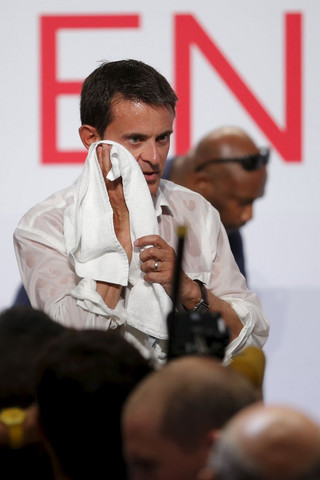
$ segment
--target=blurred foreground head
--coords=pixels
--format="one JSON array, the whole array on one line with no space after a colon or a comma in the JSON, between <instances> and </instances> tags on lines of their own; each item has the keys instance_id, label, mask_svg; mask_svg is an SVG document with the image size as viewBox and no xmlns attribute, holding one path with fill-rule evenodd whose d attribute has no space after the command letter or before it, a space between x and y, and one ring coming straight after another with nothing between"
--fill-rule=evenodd
<instances>
[{"instance_id":1,"label":"blurred foreground head","mask_svg":"<svg viewBox=\"0 0 320 480\"><path fill-rule=\"evenodd\" d=\"M36 366L39 355L49 341L66 331L65 327L51 319L45 312L28 307L11 307L1 312L0 317L0 349L1 353L0 372L0 409L8 407L16 407L25 408L31 405L35 399Z\"/></svg>"},{"instance_id":2,"label":"blurred foreground head","mask_svg":"<svg viewBox=\"0 0 320 480\"><path fill-rule=\"evenodd\" d=\"M247 379L233 370L223 366L218 360L212 357L187 355L170 361L159 370L146 377L126 400L122 419L124 450L130 473L130 479L135 480L153 479L180 480L194 480L197 473L205 463L216 434L233 415L244 407L254 402L256 397L253 387Z\"/></svg>"},{"instance_id":3,"label":"blurred foreground head","mask_svg":"<svg viewBox=\"0 0 320 480\"><path fill-rule=\"evenodd\" d=\"M3 310L0 315L0 350L1 354L0 371L0 409L1 413L0 432L0 450L1 476L3 480L29 477L35 480L51 480L53 476L50 459L41 437L34 412L34 404L36 397L36 370L39 357L49 342L63 334L67 329L53 320L45 313L30 306L16 306Z\"/></svg>"},{"instance_id":4,"label":"blurred foreground head","mask_svg":"<svg viewBox=\"0 0 320 480\"><path fill-rule=\"evenodd\" d=\"M209 461L209 468L199 475L198 480L313 480L320 479L320 426L307 415L296 409L286 406L265 406L261 402L244 409L233 417L223 430L220 437L214 446Z\"/></svg>"},{"instance_id":5,"label":"blurred foreground head","mask_svg":"<svg viewBox=\"0 0 320 480\"><path fill-rule=\"evenodd\" d=\"M37 398L39 410L39 421L46 441L52 455L58 478L69 478L73 480L102 479L108 478L109 472L114 470L116 479L124 480L128 477L122 455L122 442L120 426L120 412L127 396L144 376L152 371L150 364L142 355L115 330L104 331L96 330L85 330L66 333L59 337L59 341L52 341L39 362L37 389Z\"/></svg>"}]
</instances>

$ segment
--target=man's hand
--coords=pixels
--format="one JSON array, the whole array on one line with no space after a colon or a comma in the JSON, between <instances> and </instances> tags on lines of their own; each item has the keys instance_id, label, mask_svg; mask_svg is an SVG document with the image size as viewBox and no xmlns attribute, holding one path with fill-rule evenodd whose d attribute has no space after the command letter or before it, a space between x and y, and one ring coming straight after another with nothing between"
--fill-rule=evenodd
<instances>
[{"instance_id":1,"label":"man's hand","mask_svg":"<svg viewBox=\"0 0 320 480\"><path fill-rule=\"evenodd\" d=\"M132 246L130 234L129 212L125 202L121 177L114 181L109 181L106 177L111 168L111 162L110 157L111 145L105 144L105 143L97 146L97 156L105 182L113 212L114 229L118 239L127 254L129 263L131 261L132 253Z\"/></svg>"},{"instance_id":2,"label":"man's hand","mask_svg":"<svg viewBox=\"0 0 320 480\"><path fill-rule=\"evenodd\" d=\"M132 246L130 232L129 213L125 201L123 190L122 179L120 178L114 181L107 180L106 176L111 168L111 162L110 157L111 145L103 143L103 144L98 145L96 150L99 163L105 182L108 193L110 203L113 210L113 220L115 233L120 243L124 249L127 255L129 263L130 263L132 255ZM114 309L118 303L123 287L120 285L98 281L97 282L97 291L103 299L106 304L110 308Z\"/></svg>"},{"instance_id":3,"label":"man's hand","mask_svg":"<svg viewBox=\"0 0 320 480\"><path fill-rule=\"evenodd\" d=\"M140 254L141 265L141 269L144 274L144 280L151 283L161 283L169 296L171 295L176 256L174 249L167 244L159 235L148 235L137 239L134 243L135 247L141 248L143 249Z\"/></svg>"},{"instance_id":4,"label":"man's hand","mask_svg":"<svg viewBox=\"0 0 320 480\"><path fill-rule=\"evenodd\" d=\"M161 283L167 294L171 297L173 290L173 286L176 256L174 249L167 244L159 235L149 235L140 238L135 241L134 246L140 248L149 247L140 252L140 259L142 263L140 268L145 273L144 280L153 283ZM238 336L243 326L238 316L229 303L219 298L208 290L208 297L210 306L209 310L215 312L219 312L230 330L231 340ZM200 301L201 295L199 285L195 282L182 271L181 276L179 294L179 300L187 310L192 310L196 304Z\"/></svg>"},{"instance_id":5,"label":"man's hand","mask_svg":"<svg viewBox=\"0 0 320 480\"><path fill-rule=\"evenodd\" d=\"M176 254L174 249L170 246L159 235L148 235L135 240L134 246L141 248L148 247L141 251L140 255L140 259L142 263L140 268L145 273L144 280L153 283L160 283L164 288L167 294L171 297L173 293L173 285L176 262ZM180 285L179 300L188 308L192 308L199 300L199 287L192 279L182 272Z\"/></svg>"}]
</instances>

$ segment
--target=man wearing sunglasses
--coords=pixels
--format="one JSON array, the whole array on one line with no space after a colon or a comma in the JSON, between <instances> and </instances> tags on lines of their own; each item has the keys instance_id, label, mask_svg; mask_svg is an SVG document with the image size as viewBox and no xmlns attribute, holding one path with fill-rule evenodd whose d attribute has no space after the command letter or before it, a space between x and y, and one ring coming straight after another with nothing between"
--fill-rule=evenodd
<instances>
[{"instance_id":1,"label":"man wearing sunglasses","mask_svg":"<svg viewBox=\"0 0 320 480\"><path fill-rule=\"evenodd\" d=\"M239 229L253 217L253 205L256 200L264 195L267 173L266 165L269 159L269 148L258 148L246 132L237 127L225 126L214 130L201 139L199 143L184 156L175 157L168 159L163 177L197 192L203 196L219 211L221 220L227 231L231 248L242 275L246 276L245 263L242 238Z\"/></svg>"}]
</instances>

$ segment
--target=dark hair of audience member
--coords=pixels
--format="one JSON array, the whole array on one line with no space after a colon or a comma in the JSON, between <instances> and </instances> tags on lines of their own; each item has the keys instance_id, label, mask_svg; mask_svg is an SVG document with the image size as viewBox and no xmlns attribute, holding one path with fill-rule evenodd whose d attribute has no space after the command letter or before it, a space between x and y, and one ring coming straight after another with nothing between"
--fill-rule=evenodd
<instances>
[{"instance_id":1,"label":"dark hair of audience member","mask_svg":"<svg viewBox=\"0 0 320 480\"><path fill-rule=\"evenodd\" d=\"M51 319L46 313L29 307L11 307L0 313L0 348L2 361L0 363L0 409L15 406L25 408L32 404L35 398L35 368L39 355L48 341L65 331L65 327Z\"/></svg>"},{"instance_id":2,"label":"dark hair of audience member","mask_svg":"<svg viewBox=\"0 0 320 480\"><path fill-rule=\"evenodd\" d=\"M87 330L64 334L58 341L53 341L43 355L39 364L37 388L37 396L39 411L39 422L45 438L53 455L55 468L69 479L105 479L110 471L114 471L114 478L121 479L127 478L126 467L122 455L122 443L120 425L120 418L122 406L127 396L140 380L153 370L149 361L145 359L135 347L128 342L115 330Z\"/></svg>"},{"instance_id":3,"label":"dark hair of audience member","mask_svg":"<svg viewBox=\"0 0 320 480\"><path fill-rule=\"evenodd\" d=\"M27 411L35 402L36 366L40 354L45 348L47 343L64 332L66 328L56 322L43 312L30 307L21 306L7 308L0 313L0 349L1 353L0 372L0 410L16 407ZM34 480L52 479L53 475L50 458L36 429L31 424L32 438L24 439L24 443L20 448L10 449L8 433L1 441L0 453L1 471L1 478L10 480L29 476Z\"/></svg>"}]
</instances>

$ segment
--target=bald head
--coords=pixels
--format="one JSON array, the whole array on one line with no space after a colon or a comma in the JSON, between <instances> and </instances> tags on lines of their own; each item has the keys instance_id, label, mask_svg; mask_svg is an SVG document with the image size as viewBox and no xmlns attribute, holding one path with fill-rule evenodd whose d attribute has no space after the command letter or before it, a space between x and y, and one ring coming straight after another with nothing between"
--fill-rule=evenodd
<instances>
[{"instance_id":1,"label":"bald head","mask_svg":"<svg viewBox=\"0 0 320 480\"><path fill-rule=\"evenodd\" d=\"M123 426L125 453L131 470L139 470L142 464L154 467L153 476L147 477L155 479L161 478L190 480L195 478L195 473L204 465L212 443L211 433L220 428L240 409L256 401L254 389L249 381L236 372L220 364L218 360L211 357L185 356L169 362L158 371L153 373L143 380L128 398L123 413ZM138 474L134 479L140 479Z\"/></svg>"},{"instance_id":2,"label":"bald head","mask_svg":"<svg viewBox=\"0 0 320 480\"><path fill-rule=\"evenodd\" d=\"M198 166L208 160L216 158L224 159L241 157L245 155L249 155L259 153L259 149L253 141L245 131L237 127L229 126L226 126L219 128L212 131L200 140L194 151L194 156L195 166Z\"/></svg>"},{"instance_id":3,"label":"bald head","mask_svg":"<svg viewBox=\"0 0 320 480\"><path fill-rule=\"evenodd\" d=\"M216 445L210 463L214 474L213 478L221 480L240 480L244 479L253 480L295 480L299 479L310 480L320 478L320 426L305 414L296 409L285 406L265 406L261 403L244 409L232 418L225 428L220 439Z\"/></svg>"},{"instance_id":4,"label":"bald head","mask_svg":"<svg viewBox=\"0 0 320 480\"><path fill-rule=\"evenodd\" d=\"M257 170L245 170L240 162L229 162L228 160L241 157L260 154L260 150L254 142L244 130L233 126L225 126L212 131L200 140L198 144L183 157L178 157L172 168L170 179L175 182L201 194L219 211L221 220L228 232L239 228L253 217L253 202L264 195L267 173L265 165L260 166ZM219 159L219 163L210 163L211 160ZM204 166L201 170L197 171L198 166Z\"/></svg>"},{"instance_id":5,"label":"bald head","mask_svg":"<svg viewBox=\"0 0 320 480\"><path fill-rule=\"evenodd\" d=\"M169 362L160 370L149 376L135 390L127 403L126 411L132 413L137 410L145 410L149 408L154 412L158 411L161 418L161 429L174 435L173 426L184 429L184 415L188 415L189 423L193 416L196 420L193 426L196 430L212 428L220 428L230 416L244 406L252 403L255 399L253 388L249 382L236 372L232 371L221 364L218 360L211 357L191 356L185 356ZM189 441L194 435L186 437L182 436L181 441ZM203 422L199 421L203 415ZM203 408L207 409L205 415Z\"/></svg>"}]
</instances>

